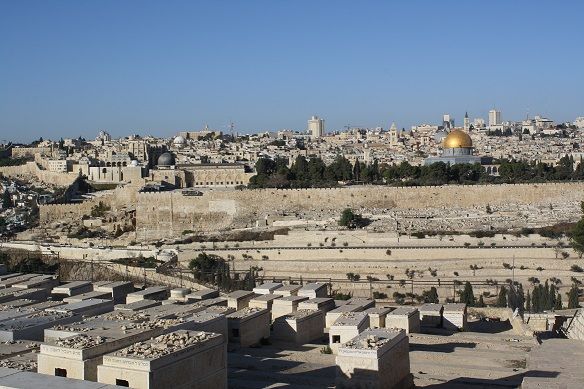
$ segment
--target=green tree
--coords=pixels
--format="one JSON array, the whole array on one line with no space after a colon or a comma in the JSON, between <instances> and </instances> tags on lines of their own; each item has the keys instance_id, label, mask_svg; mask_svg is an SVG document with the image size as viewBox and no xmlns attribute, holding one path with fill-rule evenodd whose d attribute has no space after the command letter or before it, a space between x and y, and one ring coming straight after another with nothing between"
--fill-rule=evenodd
<instances>
[{"instance_id":1,"label":"green tree","mask_svg":"<svg viewBox=\"0 0 584 389\"><path fill-rule=\"evenodd\" d=\"M439 303L439 298L436 287L432 287L427 291L423 291L422 296L424 302L427 303Z\"/></svg>"},{"instance_id":2,"label":"green tree","mask_svg":"<svg viewBox=\"0 0 584 389\"><path fill-rule=\"evenodd\" d=\"M572 247L576 252L579 256L581 258L584 253L584 218L581 218L576 224L572 230L570 239L571 241ZM581 204L581 209L584 214L584 200Z\"/></svg>"},{"instance_id":3,"label":"green tree","mask_svg":"<svg viewBox=\"0 0 584 389\"><path fill-rule=\"evenodd\" d=\"M354 213L351 208L347 208L345 209L344 209L341 215L341 217L339 221L339 225L342 226L349 227L353 227L356 219L356 215Z\"/></svg>"},{"instance_id":4,"label":"green tree","mask_svg":"<svg viewBox=\"0 0 584 389\"><path fill-rule=\"evenodd\" d=\"M356 158L353 168L353 179L357 181L360 181L361 179L361 165L358 158Z\"/></svg>"},{"instance_id":5,"label":"green tree","mask_svg":"<svg viewBox=\"0 0 584 389\"><path fill-rule=\"evenodd\" d=\"M12 207L13 206L10 194L8 191L9 190L4 190L4 192L2 198L2 209L7 209Z\"/></svg>"},{"instance_id":6,"label":"green tree","mask_svg":"<svg viewBox=\"0 0 584 389\"><path fill-rule=\"evenodd\" d=\"M502 286L499 293L496 305L498 307L507 307L507 290L505 286Z\"/></svg>"},{"instance_id":7,"label":"green tree","mask_svg":"<svg viewBox=\"0 0 584 389\"><path fill-rule=\"evenodd\" d=\"M525 309L527 312L531 312L532 311L531 304L531 295L528 291L526 298Z\"/></svg>"},{"instance_id":8,"label":"green tree","mask_svg":"<svg viewBox=\"0 0 584 389\"><path fill-rule=\"evenodd\" d=\"M572 309L579 308L580 306L578 297L579 295L579 290L578 286L574 283L571 288L568 294L568 309Z\"/></svg>"},{"instance_id":9,"label":"green tree","mask_svg":"<svg viewBox=\"0 0 584 389\"><path fill-rule=\"evenodd\" d=\"M467 304L469 306L474 306L475 304L475 297L473 291L472 285L468 280L465 284L463 291L460 296L460 302L463 303Z\"/></svg>"},{"instance_id":10,"label":"green tree","mask_svg":"<svg viewBox=\"0 0 584 389\"><path fill-rule=\"evenodd\" d=\"M558 294L556 298L555 303L554 310L561 310L563 308L562 305L562 299L561 294Z\"/></svg>"},{"instance_id":11,"label":"green tree","mask_svg":"<svg viewBox=\"0 0 584 389\"><path fill-rule=\"evenodd\" d=\"M486 305L484 301L483 295L481 294L477 303L476 302L476 306L481 308L486 306Z\"/></svg>"}]
</instances>

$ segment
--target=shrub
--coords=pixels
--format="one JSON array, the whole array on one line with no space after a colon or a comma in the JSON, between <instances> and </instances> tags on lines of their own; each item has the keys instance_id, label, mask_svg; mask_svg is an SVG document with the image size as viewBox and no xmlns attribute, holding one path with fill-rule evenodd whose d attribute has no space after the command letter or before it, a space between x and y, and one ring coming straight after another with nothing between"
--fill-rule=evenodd
<instances>
[{"instance_id":1,"label":"shrub","mask_svg":"<svg viewBox=\"0 0 584 389\"><path fill-rule=\"evenodd\" d=\"M405 299L406 295L399 292L394 292L393 295L393 297L396 303L400 305L402 305L405 303Z\"/></svg>"},{"instance_id":2,"label":"shrub","mask_svg":"<svg viewBox=\"0 0 584 389\"><path fill-rule=\"evenodd\" d=\"M572 265L570 269L571 269L571 271L580 273L583 272L584 272L584 269L578 265L577 264L573 264L575 265Z\"/></svg>"},{"instance_id":3,"label":"shrub","mask_svg":"<svg viewBox=\"0 0 584 389\"><path fill-rule=\"evenodd\" d=\"M387 294L382 292L374 291L373 294L373 298L376 299L387 299Z\"/></svg>"}]
</instances>

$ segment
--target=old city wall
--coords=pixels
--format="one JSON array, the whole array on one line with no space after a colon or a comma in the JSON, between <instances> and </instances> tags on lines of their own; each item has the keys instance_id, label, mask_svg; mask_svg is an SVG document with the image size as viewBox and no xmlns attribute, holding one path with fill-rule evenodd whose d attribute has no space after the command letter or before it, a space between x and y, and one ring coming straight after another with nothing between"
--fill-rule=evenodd
<instances>
[{"instance_id":1,"label":"old city wall","mask_svg":"<svg viewBox=\"0 0 584 389\"><path fill-rule=\"evenodd\" d=\"M89 216L92 208L100 203L100 202L109 207L114 211L118 211L128 207L132 207L136 203L137 187L129 186L120 187L106 194L98 196L90 200L84 201L83 203L69 204L53 204L41 205L39 208L40 219L41 223L49 223L66 219L73 220L78 220L85 216Z\"/></svg>"},{"instance_id":2,"label":"old city wall","mask_svg":"<svg viewBox=\"0 0 584 389\"><path fill-rule=\"evenodd\" d=\"M80 219L84 215L89 215L94 204L92 201L75 204L53 204L41 205L39 208L39 217L41 223L49 223L54 221L69 220L67 221Z\"/></svg>"},{"instance_id":3,"label":"old city wall","mask_svg":"<svg viewBox=\"0 0 584 389\"><path fill-rule=\"evenodd\" d=\"M0 167L0 175L13 178L25 178L29 179L32 178L40 181L46 184L67 187L73 183L78 177L78 175L73 173L66 174L42 170L38 166L35 162L27 162L26 164L17 166L10 166Z\"/></svg>"},{"instance_id":4,"label":"old city wall","mask_svg":"<svg viewBox=\"0 0 584 389\"><path fill-rule=\"evenodd\" d=\"M375 186L323 189L299 189L281 190L273 189L230 191L210 191L199 197L187 197L177 192L153 193L140 193L136 195L137 228L147 234L158 237L179 234L185 230L208 231L255 226L255 220L263 220L269 215L298 214L309 212L320 214L324 217L338 216L343 208L352 208L358 210L393 209L470 209L478 207L484 208L487 203L493 206L511 203L525 205L542 206L555 205L581 201L584 197L584 183L573 183L458 186L428 187L410 187L404 188Z\"/></svg>"}]
</instances>

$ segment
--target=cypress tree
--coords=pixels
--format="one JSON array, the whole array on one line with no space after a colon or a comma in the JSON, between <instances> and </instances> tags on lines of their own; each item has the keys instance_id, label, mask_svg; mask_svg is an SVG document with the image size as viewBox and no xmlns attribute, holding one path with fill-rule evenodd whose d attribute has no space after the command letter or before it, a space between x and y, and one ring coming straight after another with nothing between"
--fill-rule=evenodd
<instances>
[{"instance_id":1,"label":"cypress tree","mask_svg":"<svg viewBox=\"0 0 584 389\"><path fill-rule=\"evenodd\" d=\"M356 157L355 163L353 169L353 176L354 180L359 181L361 177L361 169L359 160Z\"/></svg>"},{"instance_id":2,"label":"cypress tree","mask_svg":"<svg viewBox=\"0 0 584 389\"><path fill-rule=\"evenodd\" d=\"M531 312L531 297L529 292L528 291L526 298L526 310L527 312Z\"/></svg>"},{"instance_id":3,"label":"cypress tree","mask_svg":"<svg viewBox=\"0 0 584 389\"><path fill-rule=\"evenodd\" d=\"M556 299L555 301L555 305L554 309L557 310L561 310L562 308L562 301L561 294L558 294Z\"/></svg>"},{"instance_id":4,"label":"cypress tree","mask_svg":"<svg viewBox=\"0 0 584 389\"><path fill-rule=\"evenodd\" d=\"M577 285L575 284L574 283L568 294L568 309L580 308L578 297L579 290Z\"/></svg>"},{"instance_id":5,"label":"cypress tree","mask_svg":"<svg viewBox=\"0 0 584 389\"><path fill-rule=\"evenodd\" d=\"M554 284L553 283L550 287L548 301L549 299L549 305L548 309L555 309L556 303L556 294L557 296L556 288Z\"/></svg>"},{"instance_id":6,"label":"cypress tree","mask_svg":"<svg viewBox=\"0 0 584 389\"><path fill-rule=\"evenodd\" d=\"M465 284L464 290L461 294L460 298L460 302L463 303L467 304L469 306L474 306L475 302L475 299L473 289L471 284L467 281Z\"/></svg>"},{"instance_id":7,"label":"cypress tree","mask_svg":"<svg viewBox=\"0 0 584 389\"><path fill-rule=\"evenodd\" d=\"M478 307L485 307L486 305L483 298L483 297L482 293L479 298L478 303L475 305Z\"/></svg>"},{"instance_id":8,"label":"cypress tree","mask_svg":"<svg viewBox=\"0 0 584 389\"><path fill-rule=\"evenodd\" d=\"M499 307L507 307L507 290L503 285L500 290L496 306Z\"/></svg>"}]
</instances>

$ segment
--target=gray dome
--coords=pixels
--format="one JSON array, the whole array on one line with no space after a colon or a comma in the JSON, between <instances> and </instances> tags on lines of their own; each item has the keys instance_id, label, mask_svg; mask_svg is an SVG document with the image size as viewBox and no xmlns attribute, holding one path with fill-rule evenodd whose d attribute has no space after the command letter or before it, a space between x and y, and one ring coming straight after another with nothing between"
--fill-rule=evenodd
<instances>
[{"instance_id":1,"label":"gray dome","mask_svg":"<svg viewBox=\"0 0 584 389\"><path fill-rule=\"evenodd\" d=\"M171 166L175 164L174 158L172 154L168 152L164 152L158 159L157 164L159 166Z\"/></svg>"}]
</instances>

